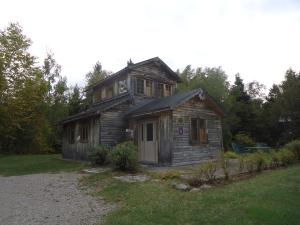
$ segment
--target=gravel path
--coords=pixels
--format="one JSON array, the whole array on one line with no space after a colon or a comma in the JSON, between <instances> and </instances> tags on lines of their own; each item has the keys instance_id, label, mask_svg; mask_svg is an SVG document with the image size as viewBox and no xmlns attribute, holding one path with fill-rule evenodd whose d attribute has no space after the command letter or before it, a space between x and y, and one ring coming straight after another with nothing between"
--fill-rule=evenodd
<instances>
[{"instance_id":1,"label":"gravel path","mask_svg":"<svg viewBox=\"0 0 300 225\"><path fill-rule=\"evenodd\" d=\"M98 224L102 217L111 207L105 204L100 200L93 197L87 193L88 192L78 186L78 180L82 175L74 173L62 173L58 174L41 174L21 176L5 177L0 177L0 224L3 225L91 225Z\"/></svg>"}]
</instances>

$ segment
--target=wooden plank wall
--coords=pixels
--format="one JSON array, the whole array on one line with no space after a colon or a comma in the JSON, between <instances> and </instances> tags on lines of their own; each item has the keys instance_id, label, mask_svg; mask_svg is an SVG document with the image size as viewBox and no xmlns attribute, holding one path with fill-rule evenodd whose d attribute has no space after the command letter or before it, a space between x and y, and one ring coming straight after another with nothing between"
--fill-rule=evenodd
<instances>
[{"instance_id":1,"label":"wooden plank wall","mask_svg":"<svg viewBox=\"0 0 300 225\"><path fill-rule=\"evenodd\" d=\"M63 136L63 153L62 151L63 158L69 159L80 160L87 160L87 155L89 150L93 147L98 145L99 143L99 134L100 122L100 118L101 117L97 116L96 117L92 117L84 120L79 120L69 124L64 125ZM88 142L86 143L81 143L79 139L80 133L80 124L82 123L88 123L89 125L89 129L88 136L89 134ZM75 141L72 145L68 141L68 133L67 131L69 126L75 126Z\"/></svg>"},{"instance_id":2,"label":"wooden plank wall","mask_svg":"<svg viewBox=\"0 0 300 225\"><path fill-rule=\"evenodd\" d=\"M172 158L172 165L183 165L187 164L198 163L204 160L213 159L219 157L219 152L222 147L222 141L221 120L219 116L214 112L205 106L203 102L196 98L194 98L180 106L173 111L173 118L172 122L173 126L173 135ZM207 120L208 143L199 145L192 145L190 142L190 118L202 118ZM184 131L181 135L179 131L181 129Z\"/></svg>"}]
</instances>

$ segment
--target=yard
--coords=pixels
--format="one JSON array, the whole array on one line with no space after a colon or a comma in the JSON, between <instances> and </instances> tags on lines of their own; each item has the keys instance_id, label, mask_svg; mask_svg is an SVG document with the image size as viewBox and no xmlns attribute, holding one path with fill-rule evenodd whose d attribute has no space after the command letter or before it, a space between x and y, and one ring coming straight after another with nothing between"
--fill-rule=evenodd
<instances>
[{"instance_id":1,"label":"yard","mask_svg":"<svg viewBox=\"0 0 300 225\"><path fill-rule=\"evenodd\" d=\"M247 224L279 224L298 225L300 220L300 165L296 164L290 167L266 171L251 178L226 185L215 187L199 192L184 192L173 189L170 184L171 180L161 180L154 177L151 171L144 172L153 177L149 181L138 183L127 183L114 179L113 176L119 176L125 174L109 170L103 173L81 177L81 184L91 187L96 198L103 199L109 205L116 205L115 209L106 214L104 224L109 225L141 224L145 225L156 224L166 225L171 224L189 225L198 224L236 224L240 225ZM42 173L44 175L29 175L18 177L14 180L25 180L30 176L35 176L32 180L41 179L45 182L46 173L60 173L65 174L64 178L56 177L51 178L57 181L69 179L65 172L72 174L86 166L79 163L73 163L60 160L58 155L30 155L26 156L0 156L0 179L6 179L11 177L1 177L1 175L7 176ZM52 206L59 204L63 208L62 202L52 202ZM31 203L21 202L25 208ZM64 186L57 185L61 193ZM30 181L25 185L30 190ZM83 211L85 206L79 205L78 206ZM50 194L48 201L52 201ZM68 202L69 207L73 202ZM53 189L57 187L49 185ZM44 224L48 224L45 218ZM0 186L5 184L0 182ZM36 181L34 184L39 185Z\"/></svg>"}]
</instances>

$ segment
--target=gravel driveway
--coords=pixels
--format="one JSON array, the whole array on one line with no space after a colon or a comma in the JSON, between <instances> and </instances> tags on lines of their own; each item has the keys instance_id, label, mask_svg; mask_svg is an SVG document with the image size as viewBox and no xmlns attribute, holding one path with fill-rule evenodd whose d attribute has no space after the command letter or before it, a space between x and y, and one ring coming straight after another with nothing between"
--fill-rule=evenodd
<instances>
[{"instance_id":1,"label":"gravel driveway","mask_svg":"<svg viewBox=\"0 0 300 225\"><path fill-rule=\"evenodd\" d=\"M98 199L96 199L90 195L83 189L78 186L78 178L83 175L73 173L62 173L58 174L42 174L7 177L0 177L0 224L3 225L91 225L98 224L102 216L111 208Z\"/></svg>"}]
</instances>

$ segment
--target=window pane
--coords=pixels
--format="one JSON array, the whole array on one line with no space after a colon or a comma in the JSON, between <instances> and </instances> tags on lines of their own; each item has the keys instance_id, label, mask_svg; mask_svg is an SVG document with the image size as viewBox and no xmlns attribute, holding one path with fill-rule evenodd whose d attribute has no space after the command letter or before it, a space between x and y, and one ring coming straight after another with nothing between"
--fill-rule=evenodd
<instances>
[{"instance_id":1,"label":"window pane","mask_svg":"<svg viewBox=\"0 0 300 225\"><path fill-rule=\"evenodd\" d=\"M106 96L107 98L111 98L113 95L113 88L111 85L107 90Z\"/></svg>"},{"instance_id":2,"label":"window pane","mask_svg":"<svg viewBox=\"0 0 300 225\"><path fill-rule=\"evenodd\" d=\"M165 94L166 96L170 96L171 94L171 85L166 85L165 88Z\"/></svg>"},{"instance_id":3,"label":"window pane","mask_svg":"<svg viewBox=\"0 0 300 225\"><path fill-rule=\"evenodd\" d=\"M157 86L157 96L159 97L163 97L164 96L163 91L163 87L164 87L162 83L158 83Z\"/></svg>"},{"instance_id":4,"label":"window pane","mask_svg":"<svg viewBox=\"0 0 300 225\"><path fill-rule=\"evenodd\" d=\"M148 80L146 80L146 93L144 93L148 96L152 96L152 81Z\"/></svg>"},{"instance_id":5,"label":"window pane","mask_svg":"<svg viewBox=\"0 0 300 225\"><path fill-rule=\"evenodd\" d=\"M147 141L153 141L153 123L147 123L146 130L147 128Z\"/></svg>"},{"instance_id":6,"label":"window pane","mask_svg":"<svg viewBox=\"0 0 300 225\"><path fill-rule=\"evenodd\" d=\"M198 124L198 119L191 119L191 141L195 143L195 142L199 142L199 137L198 133L199 135Z\"/></svg>"},{"instance_id":7,"label":"window pane","mask_svg":"<svg viewBox=\"0 0 300 225\"><path fill-rule=\"evenodd\" d=\"M137 93L142 94L144 94L144 80L142 79L137 79Z\"/></svg>"},{"instance_id":8,"label":"window pane","mask_svg":"<svg viewBox=\"0 0 300 225\"><path fill-rule=\"evenodd\" d=\"M141 140L144 141L144 127L142 123L141 126Z\"/></svg>"},{"instance_id":9,"label":"window pane","mask_svg":"<svg viewBox=\"0 0 300 225\"><path fill-rule=\"evenodd\" d=\"M207 142L206 127L206 121L203 119L199 119L200 136L200 143L205 143Z\"/></svg>"}]
</instances>

